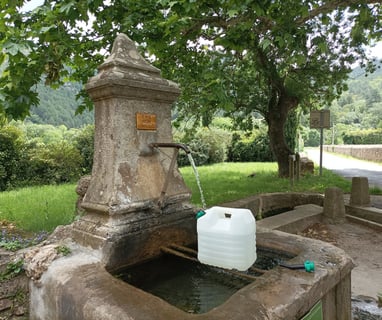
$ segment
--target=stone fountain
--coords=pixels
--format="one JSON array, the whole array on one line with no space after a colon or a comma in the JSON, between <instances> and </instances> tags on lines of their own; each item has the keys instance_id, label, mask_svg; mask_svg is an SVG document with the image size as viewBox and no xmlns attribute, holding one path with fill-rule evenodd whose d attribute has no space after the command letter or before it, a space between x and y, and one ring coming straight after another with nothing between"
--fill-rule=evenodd
<instances>
[{"instance_id":1,"label":"stone fountain","mask_svg":"<svg viewBox=\"0 0 382 320\"><path fill-rule=\"evenodd\" d=\"M44 266L43 272L33 273L33 267L29 268L31 301L30 316L31 320L113 320L158 319L162 320L181 319L300 319L316 305L320 305L325 319L331 320L350 319L350 275L352 262L342 250L321 242L277 231L257 229L257 244L291 253L295 256L291 262L299 262L309 259L316 262L316 272L310 273L278 267L266 273L234 294L223 304L204 314L190 314L179 309L161 299L116 278L109 272L125 266L130 266L161 255L161 248L174 244L186 246L196 243L196 222L194 216L196 209L189 204L190 194L177 168L175 158L179 148L187 150L184 146L173 143L171 129L171 106L181 92L176 84L161 77L160 71L141 57L134 44L126 35L120 34L115 41L110 57L100 66L98 74L89 80L86 88L94 103L95 113L95 140L94 163L90 183L82 203L85 215L70 226L71 237L59 244L71 250L69 255L58 258L53 253L56 247L40 248L34 265Z\"/></svg>"},{"instance_id":2,"label":"stone fountain","mask_svg":"<svg viewBox=\"0 0 382 320\"><path fill-rule=\"evenodd\" d=\"M191 195L173 161L180 145L172 143L171 118L171 106L179 94L179 88L175 83L161 78L159 70L148 63L138 53L133 42L124 35L120 35L116 40L111 55L99 68L99 73L88 82L86 89L94 102L95 114L95 145L93 170L89 186L82 203L87 215L74 226L74 239L80 244L101 250L104 263L108 268L129 264L158 255L159 245L171 242L189 243L196 240L193 224L193 208L187 203ZM166 148L161 148L157 143L166 144Z\"/></svg>"}]
</instances>

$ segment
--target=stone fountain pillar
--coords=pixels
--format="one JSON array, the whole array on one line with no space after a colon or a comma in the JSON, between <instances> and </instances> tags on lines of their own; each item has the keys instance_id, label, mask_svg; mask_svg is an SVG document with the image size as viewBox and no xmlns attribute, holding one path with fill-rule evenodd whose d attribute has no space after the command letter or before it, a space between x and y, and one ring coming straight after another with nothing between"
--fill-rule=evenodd
<instances>
[{"instance_id":1,"label":"stone fountain pillar","mask_svg":"<svg viewBox=\"0 0 382 320\"><path fill-rule=\"evenodd\" d=\"M170 242L184 244L195 240L195 224L193 220L193 208L188 204L191 194L177 168L171 165L173 150L167 148L155 149L148 146L152 143L172 143L171 106L181 92L176 84L161 77L160 70L149 64L138 52L133 42L123 33L116 38L110 57L99 68L99 73L88 81L86 89L94 103L95 113L95 134L94 161L90 183L82 203L86 215L74 225L73 237L80 244L101 250L106 265L110 267L118 265L130 264L149 257L158 254L160 245L165 245ZM161 206L157 204L161 197Z\"/></svg>"}]
</instances>

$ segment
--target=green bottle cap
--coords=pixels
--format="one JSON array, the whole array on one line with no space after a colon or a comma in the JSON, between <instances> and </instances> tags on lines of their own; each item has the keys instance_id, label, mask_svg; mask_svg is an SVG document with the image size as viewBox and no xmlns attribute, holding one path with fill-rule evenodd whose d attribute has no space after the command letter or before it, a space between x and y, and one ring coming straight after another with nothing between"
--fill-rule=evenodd
<instances>
[{"instance_id":1,"label":"green bottle cap","mask_svg":"<svg viewBox=\"0 0 382 320\"><path fill-rule=\"evenodd\" d=\"M206 214L206 212L202 210L199 210L196 214L196 219L198 219Z\"/></svg>"},{"instance_id":2,"label":"green bottle cap","mask_svg":"<svg viewBox=\"0 0 382 320\"><path fill-rule=\"evenodd\" d=\"M306 271L309 272L313 272L315 269L315 265L313 261L310 261L308 260L304 262L304 266Z\"/></svg>"}]
</instances>

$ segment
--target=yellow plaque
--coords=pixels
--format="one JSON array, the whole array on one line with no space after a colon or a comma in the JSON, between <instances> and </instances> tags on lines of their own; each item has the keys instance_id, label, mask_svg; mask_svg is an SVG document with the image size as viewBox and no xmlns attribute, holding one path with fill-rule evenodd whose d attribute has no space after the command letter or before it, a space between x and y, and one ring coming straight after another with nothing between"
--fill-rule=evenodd
<instances>
[{"instance_id":1,"label":"yellow plaque","mask_svg":"<svg viewBox=\"0 0 382 320\"><path fill-rule=\"evenodd\" d=\"M138 130L155 130L157 129L157 125L156 114L140 113L136 113L136 126Z\"/></svg>"}]
</instances>

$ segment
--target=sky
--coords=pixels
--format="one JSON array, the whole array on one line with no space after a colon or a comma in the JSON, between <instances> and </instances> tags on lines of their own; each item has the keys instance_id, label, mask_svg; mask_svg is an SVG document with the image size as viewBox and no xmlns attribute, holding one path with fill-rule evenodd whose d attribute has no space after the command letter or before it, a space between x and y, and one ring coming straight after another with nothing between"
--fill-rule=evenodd
<instances>
[{"instance_id":1,"label":"sky","mask_svg":"<svg viewBox=\"0 0 382 320\"><path fill-rule=\"evenodd\" d=\"M24 11L30 11L37 7L38 6L43 4L44 2L44 0L31 0L26 2L22 9ZM371 54L377 58L382 59L382 42L379 42L375 47L371 48Z\"/></svg>"},{"instance_id":2,"label":"sky","mask_svg":"<svg viewBox=\"0 0 382 320\"><path fill-rule=\"evenodd\" d=\"M22 11L27 12L32 10L38 6L43 4L44 2L44 0L30 0L25 3L22 9Z\"/></svg>"},{"instance_id":3,"label":"sky","mask_svg":"<svg viewBox=\"0 0 382 320\"><path fill-rule=\"evenodd\" d=\"M371 48L372 55L378 57L376 58L382 59L382 42L380 42L373 48Z\"/></svg>"}]
</instances>

